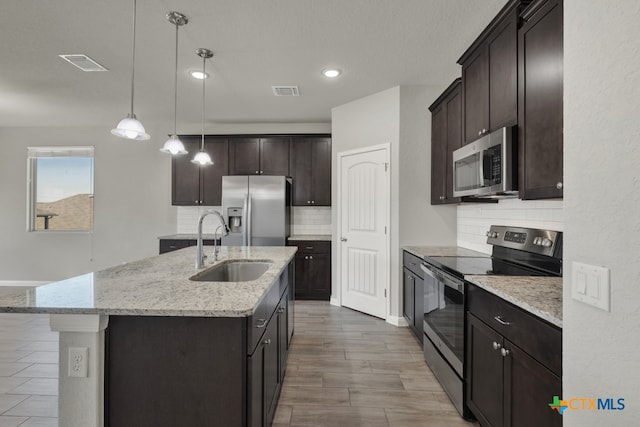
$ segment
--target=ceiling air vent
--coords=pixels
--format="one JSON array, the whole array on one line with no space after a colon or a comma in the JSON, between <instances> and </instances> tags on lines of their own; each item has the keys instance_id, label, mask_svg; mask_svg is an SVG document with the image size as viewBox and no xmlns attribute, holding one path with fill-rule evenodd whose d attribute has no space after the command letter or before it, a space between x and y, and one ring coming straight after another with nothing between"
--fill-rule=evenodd
<instances>
[{"instance_id":1,"label":"ceiling air vent","mask_svg":"<svg viewBox=\"0 0 640 427\"><path fill-rule=\"evenodd\" d=\"M272 86L272 89L275 96L299 96L299 90L297 86Z\"/></svg>"},{"instance_id":2,"label":"ceiling air vent","mask_svg":"<svg viewBox=\"0 0 640 427\"><path fill-rule=\"evenodd\" d=\"M67 54L58 56L80 69L86 72L103 71L108 71L108 70L89 57L83 54Z\"/></svg>"}]
</instances>

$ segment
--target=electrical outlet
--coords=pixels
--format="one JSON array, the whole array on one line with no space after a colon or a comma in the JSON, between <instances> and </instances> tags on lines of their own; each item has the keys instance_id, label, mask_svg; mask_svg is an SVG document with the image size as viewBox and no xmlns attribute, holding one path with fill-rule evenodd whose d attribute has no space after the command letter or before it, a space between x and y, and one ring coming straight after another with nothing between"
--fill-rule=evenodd
<instances>
[{"instance_id":1,"label":"electrical outlet","mask_svg":"<svg viewBox=\"0 0 640 427\"><path fill-rule=\"evenodd\" d=\"M68 352L68 377L79 377L86 378L88 375L88 347L69 347Z\"/></svg>"}]
</instances>

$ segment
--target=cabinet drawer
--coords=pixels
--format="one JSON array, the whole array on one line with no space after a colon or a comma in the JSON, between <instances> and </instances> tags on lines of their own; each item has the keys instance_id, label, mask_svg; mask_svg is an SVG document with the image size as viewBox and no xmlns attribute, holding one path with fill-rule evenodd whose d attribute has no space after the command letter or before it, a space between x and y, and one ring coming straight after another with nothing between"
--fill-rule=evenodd
<instances>
[{"instance_id":1,"label":"cabinet drawer","mask_svg":"<svg viewBox=\"0 0 640 427\"><path fill-rule=\"evenodd\" d=\"M331 253L331 242L325 241L295 241L289 243L293 246L298 246L298 253L312 254L327 253Z\"/></svg>"},{"instance_id":2,"label":"cabinet drawer","mask_svg":"<svg viewBox=\"0 0 640 427\"><path fill-rule=\"evenodd\" d=\"M557 375L561 375L562 334L561 330L547 323L541 319L478 287L470 284L468 288L467 297L468 310L473 314L507 339L525 351Z\"/></svg>"},{"instance_id":3,"label":"cabinet drawer","mask_svg":"<svg viewBox=\"0 0 640 427\"><path fill-rule=\"evenodd\" d=\"M248 355L253 354L255 348L266 329L266 327L278 304L280 299L280 290L279 279L276 280L269 289L263 300L259 304L253 315L248 319L249 325L247 336L247 341Z\"/></svg>"},{"instance_id":4,"label":"cabinet drawer","mask_svg":"<svg viewBox=\"0 0 640 427\"><path fill-rule=\"evenodd\" d=\"M403 266L408 269L413 273L423 279L424 279L423 271L421 270L420 266L423 261L422 259L406 251L403 251Z\"/></svg>"}]
</instances>

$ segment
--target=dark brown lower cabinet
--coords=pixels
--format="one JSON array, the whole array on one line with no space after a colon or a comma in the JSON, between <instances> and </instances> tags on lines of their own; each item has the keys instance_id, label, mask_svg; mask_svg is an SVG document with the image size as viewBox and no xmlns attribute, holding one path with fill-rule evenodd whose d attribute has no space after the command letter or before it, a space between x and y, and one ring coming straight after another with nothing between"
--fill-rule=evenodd
<instances>
[{"instance_id":1,"label":"dark brown lower cabinet","mask_svg":"<svg viewBox=\"0 0 640 427\"><path fill-rule=\"evenodd\" d=\"M423 342L424 337L423 332L424 310L424 276L420 267L421 259L404 250L403 255L403 315L407 322L411 330L419 341Z\"/></svg>"},{"instance_id":2,"label":"dark brown lower cabinet","mask_svg":"<svg viewBox=\"0 0 640 427\"><path fill-rule=\"evenodd\" d=\"M562 425L562 416L547 405L553 401L553 396L562 396L561 367L557 361L561 359L561 335L560 331L502 300L470 285L468 295L466 366L467 405L483 427L553 427Z\"/></svg>"},{"instance_id":3,"label":"dark brown lower cabinet","mask_svg":"<svg viewBox=\"0 0 640 427\"><path fill-rule=\"evenodd\" d=\"M298 246L298 251L295 256L295 281L296 285L295 292L295 298L302 300L329 300L331 295L331 242L323 241L297 241L295 242L290 242L289 245Z\"/></svg>"},{"instance_id":4,"label":"dark brown lower cabinet","mask_svg":"<svg viewBox=\"0 0 640 427\"><path fill-rule=\"evenodd\" d=\"M198 240L194 239L159 239L159 254L161 254L181 249L192 246L196 246ZM211 239L203 239L203 245L208 246L213 246L215 240ZM219 240L217 244L220 244Z\"/></svg>"},{"instance_id":5,"label":"dark brown lower cabinet","mask_svg":"<svg viewBox=\"0 0 640 427\"><path fill-rule=\"evenodd\" d=\"M105 427L139 426L168 427L179 426L264 427L272 424L284 376L290 340L293 328L289 305L292 286L293 268L292 264L274 283L252 317L199 317L110 316L105 336Z\"/></svg>"}]
</instances>

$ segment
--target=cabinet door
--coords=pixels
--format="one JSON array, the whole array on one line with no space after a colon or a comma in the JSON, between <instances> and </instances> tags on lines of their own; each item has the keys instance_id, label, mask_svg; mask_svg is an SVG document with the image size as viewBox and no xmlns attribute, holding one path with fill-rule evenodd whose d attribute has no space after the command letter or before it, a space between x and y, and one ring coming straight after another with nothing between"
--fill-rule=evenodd
<instances>
[{"instance_id":1,"label":"cabinet door","mask_svg":"<svg viewBox=\"0 0 640 427\"><path fill-rule=\"evenodd\" d=\"M562 417L559 413L548 408L548 403L556 396L562 396L562 387L560 378L555 375L517 346L505 340L505 348L509 353L504 357L505 405L505 427L534 427L543 426L547 427L562 426Z\"/></svg>"},{"instance_id":2,"label":"cabinet door","mask_svg":"<svg viewBox=\"0 0 640 427\"><path fill-rule=\"evenodd\" d=\"M272 418L275 407L273 401L277 396L277 389L279 384L278 371L277 322L270 321L260 343L254 352L248 359L248 424L252 427L265 427L269 425Z\"/></svg>"},{"instance_id":3,"label":"cabinet door","mask_svg":"<svg viewBox=\"0 0 640 427\"><path fill-rule=\"evenodd\" d=\"M295 256L295 299L304 299L309 295L310 291L309 282L307 276L307 272L308 254L303 253L299 250Z\"/></svg>"},{"instance_id":4,"label":"cabinet door","mask_svg":"<svg viewBox=\"0 0 640 427\"><path fill-rule=\"evenodd\" d=\"M192 206L201 204L200 185L200 168L190 161L199 149L200 143L200 138L194 137L180 137L189 154L172 156L172 205L185 206Z\"/></svg>"},{"instance_id":5,"label":"cabinet door","mask_svg":"<svg viewBox=\"0 0 640 427\"><path fill-rule=\"evenodd\" d=\"M517 15L515 9L510 16L498 27L493 31L487 43L488 52L489 78L489 130L492 131L503 127L517 124L517 25Z\"/></svg>"},{"instance_id":6,"label":"cabinet door","mask_svg":"<svg viewBox=\"0 0 640 427\"><path fill-rule=\"evenodd\" d=\"M289 160L290 138L260 138L260 174L268 175L289 176Z\"/></svg>"},{"instance_id":7,"label":"cabinet door","mask_svg":"<svg viewBox=\"0 0 640 427\"><path fill-rule=\"evenodd\" d=\"M415 321L414 310L415 309L414 302L414 276L407 268L403 268L403 297L404 295L403 304L403 314L409 325L414 325Z\"/></svg>"},{"instance_id":8,"label":"cabinet door","mask_svg":"<svg viewBox=\"0 0 640 427\"><path fill-rule=\"evenodd\" d=\"M279 370L279 380L281 384L283 382L286 369L288 350L288 302L289 304L288 295L288 288L281 298L280 303L277 309L278 332Z\"/></svg>"},{"instance_id":9,"label":"cabinet door","mask_svg":"<svg viewBox=\"0 0 640 427\"><path fill-rule=\"evenodd\" d=\"M314 253L309 255L309 259L307 260L309 289L310 295L313 299L329 300L331 292L330 285L330 278L331 264L330 253Z\"/></svg>"},{"instance_id":10,"label":"cabinet door","mask_svg":"<svg viewBox=\"0 0 640 427\"><path fill-rule=\"evenodd\" d=\"M214 164L201 168L201 199L203 205L212 206L220 206L222 202L222 176L229 175L228 164L228 140L225 138L205 137L205 151L209 153Z\"/></svg>"},{"instance_id":11,"label":"cabinet door","mask_svg":"<svg viewBox=\"0 0 640 427\"><path fill-rule=\"evenodd\" d=\"M259 159L260 153L260 146L258 138L231 138L229 141L229 173L232 175L255 175L259 174L260 168L260 163Z\"/></svg>"},{"instance_id":12,"label":"cabinet door","mask_svg":"<svg viewBox=\"0 0 640 427\"><path fill-rule=\"evenodd\" d=\"M331 140L327 138L313 139L312 146L312 173L311 175L313 191L311 200L313 205L318 206L331 206Z\"/></svg>"},{"instance_id":13,"label":"cabinet door","mask_svg":"<svg viewBox=\"0 0 640 427\"><path fill-rule=\"evenodd\" d=\"M446 102L446 158L444 168L445 180L444 195L445 198L444 202L449 203L459 203L460 197L453 198L453 152L462 146L462 97L459 85L458 87L451 95Z\"/></svg>"},{"instance_id":14,"label":"cabinet door","mask_svg":"<svg viewBox=\"0 0 640 427\"><path fill-rule=\"evenodd\" d=\"M502 336L469 313L467 319L467 353L466 357L467 365L467 404L482 426L503 427L503 404L504 400L503 375L503 358L500 352L502 345Z\"/></svg>"},{"instance_id":15,"label":"cabinet door","mask_svg":"<svg viewBox=\"0 0 640 427\"><path fill-rule=\"evenodd\" d=\"M561 1L551 0L524 18L525 22L519 32L518 44L519 96L519 118L520 194L522 199L558 198L563 196L562 184L563 178L563 14Z\"/></svg>"},{"instance_id":16,"label":"cabinet door","mask_svg":"<svg viewBox=\"0 0 640 427\"><path fill-rule=\"evenodd\" d=\"M312 150L313 142L311 139L301 138L291 142L291 165L290 169L293 180L292 185L292 194L293 192L292 203L295 206L307 206L311 205L313 184L312 181Z\"/></svg>"},{"instance_id":17,"label":"cabinet door","mask_svg":"<svg viewBox=\"0 0 640 427\"><path fill-rule=\"evenodd\" d=\"M462 75L464 98L464 131L466 143L472 142L488 131L489 127L488 107L489 105L489 92L488 59L486 46L480 46L478 53L463 64Z\"/></svg>"},{"instance_id":18,"label":"cabinet door","mask_svg":"<svg viewBox=\"0 0 640 427\"><path fill-rule=\"evenodd\" d=\"M414 279L414 328L416 332L418 338L421 343L423 340L423 331L424 309L424 282L422 278L416 276Z\"/></svg>"},{"instance_id":19,"label":"cabinet door","mask_svg":"<svg viewBox=\"0 0 640 427\"><path fill-rule=\"evenodd\" d=\"M431 150L432 155L431 162L431 204L433 205L445 203L446 195L445 185L447 169L446 165L447 159L447 110L446 105L444 105L432 113Z\"/></svg>"}]
</instances>

